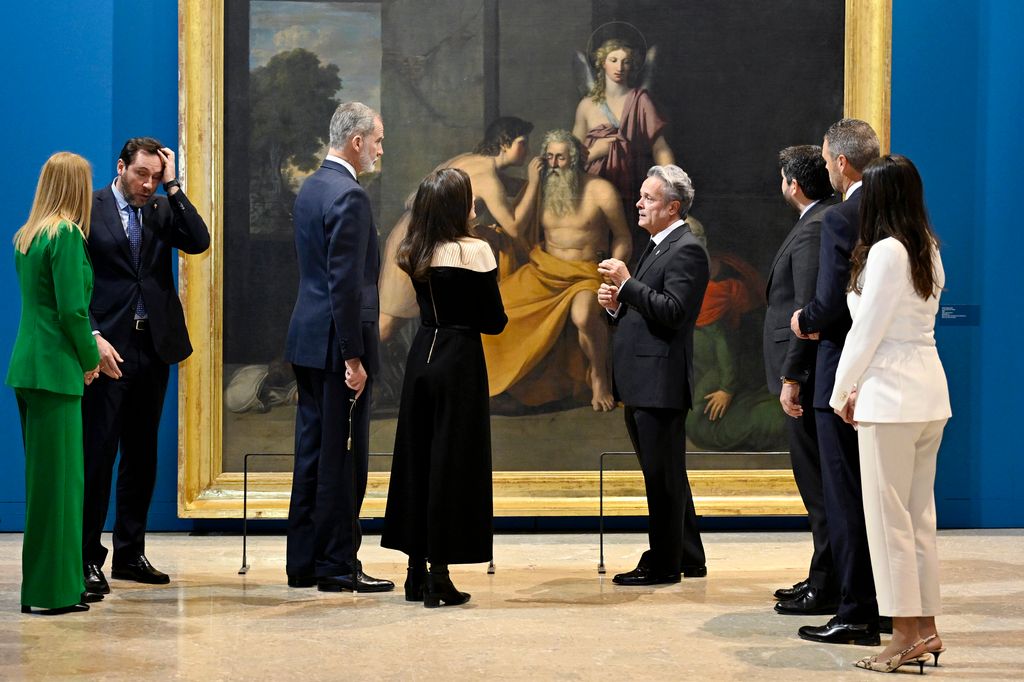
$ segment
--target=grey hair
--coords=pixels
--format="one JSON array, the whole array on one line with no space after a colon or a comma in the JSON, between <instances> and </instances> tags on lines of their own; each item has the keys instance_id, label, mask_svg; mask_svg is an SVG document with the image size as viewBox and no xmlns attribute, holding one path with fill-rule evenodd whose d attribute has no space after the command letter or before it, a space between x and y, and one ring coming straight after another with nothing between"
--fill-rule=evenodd
<instances>
[{"instance_id":1,"label":"grey hair","mask_svg":"<svg viewBox=\"0 0 1024 682\"><path fill-rule=\"evenodd\" d=\"M581 148L582 150L582 145L578 139L570 132L564 129L553 129L546 133L541 144L541 151L546 154L548 146L552 143L563 143L567 145L569 150L569 166L572 171L582 171L583 169Z\"/></svg>"},{"instance_id":2,"label":"grey hair","mask_svg":"<svg viewBox=\"0 0 1024 682\"><path fill-rule=\"evenodd\" d=\"M332 116L329 131L329 146L337 151L344 148L350 139L358 135L366 136L372 132L375 122L380 116L374 109L360 102L347 102L339 105Z\"/></svg>"},{"instance_id":3,"label":"grey hair","mask_svg":"<svg viewBox=\"0 0 1024 682\"><path fill-rule=\"evenodd\" d=\"M844 118L833 124L827 131L824 137L829 147L829 153L833 160L842 154L856 171L861 172L870 161L880 157L880 145L877 135L870 125L864 121L858 119Z\"/></svg>"},{"instance_id":4,"label":"grey hair","mask_svg":"<svg viewBox=\"0 0 1024 682\"><path fill-rule=\"evenodd\" d=\"M678 166L670 164L662 166L657 165L650 168L646 177L656 177L661 181L664 189L664 197L667 202L680 201L679 217L686 217L694 199L694 190L692 182L688 174Z\"/></svg>"}]
</instances>

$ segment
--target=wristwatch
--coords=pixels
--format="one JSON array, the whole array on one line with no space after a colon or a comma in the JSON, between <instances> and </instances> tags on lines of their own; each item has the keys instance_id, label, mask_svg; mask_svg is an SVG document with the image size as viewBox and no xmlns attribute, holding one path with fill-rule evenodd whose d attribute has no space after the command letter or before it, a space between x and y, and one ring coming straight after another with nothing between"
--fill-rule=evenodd
<instances>
[{"instance_id":1,"label":"wristwatch","mask_svg":"<svg viewBox=\"0 0 1024 682\"><path fill-rule=\"evenodd\" d=\"M177 179L173 179L163 184L164 191L169 193L171 189L176 187L180 189L181 187L180 183Z\"/></svg>"},{"instance_id":2,"label":"wristwatch","mask_svg":"<svg viewBox=\"0 0 1024 682\"><path fill-rule=\"evenodd\" d=\"M783 384L799 384L800 382L796 380L783 376L779 378Z\"/></svg>"}]
</instances>

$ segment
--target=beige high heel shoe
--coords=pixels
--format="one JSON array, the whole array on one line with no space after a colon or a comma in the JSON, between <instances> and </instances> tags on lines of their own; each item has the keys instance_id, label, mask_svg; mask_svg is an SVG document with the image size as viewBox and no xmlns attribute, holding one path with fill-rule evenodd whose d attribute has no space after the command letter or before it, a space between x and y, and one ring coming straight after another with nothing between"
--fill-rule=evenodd
<instances>
[{"instance_id":1,"label":"beige high heel shoe","mask_svg":"<svg viewBox=\"0 0 1024 682\"><path fill-rule=\"evenodd\" d=\"M928 643L937 638L937 635L931 635L923 640L926 648L925 654L931 654L933 657L933 666L938 668L938 663L939 655L947 650L943 645L936 649L927 649Z\"/></svg>"},{"instance_id":2,"label":"beige high heel shoe","mask_svg":"<svg viewBox=\"0 0 1024 682\"><path fill-rule=\"evenodd\" d=\"M877 672L890 673L894 672L903 665L914 664L919 665L919 675L924 673L923 667L928 660L927 656L921 655L909 657L910 652L924 644L926 640L920 640L894 655L885 659L880 659L876 656L866 657L852 664L856 667Z\"/></svg>"}]
</instances>

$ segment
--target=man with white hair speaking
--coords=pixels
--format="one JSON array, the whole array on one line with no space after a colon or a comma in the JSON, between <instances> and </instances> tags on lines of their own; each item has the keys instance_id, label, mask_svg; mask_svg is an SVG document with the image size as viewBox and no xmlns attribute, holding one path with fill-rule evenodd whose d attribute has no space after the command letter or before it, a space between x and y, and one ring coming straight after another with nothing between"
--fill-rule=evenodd
<instances>
[{"instance_id":1,"label":"man with white hair speaking","mask_svg":"<svg viewBox=\"0 0 1024 682\"><path fill-rule=\"evenodd\" d=\"M685 466L685 417L692 406L694 329L709 279L708 252L684 221L695 194L689 176L677 165L653 166L641 188L638 206L640 227L652 236L632 275L623 261L613 258L602 261L597 268L605 280L598 292L599 303L608 311L618 328L613 340L613 378L616 395L624 402L626 427L643 471L649 511L649 548L632 571L616 575L612 581L621 585L649 585L679 582L681 574L687 577L705 577L707 570Z\"/></svg>"}]
</instances>

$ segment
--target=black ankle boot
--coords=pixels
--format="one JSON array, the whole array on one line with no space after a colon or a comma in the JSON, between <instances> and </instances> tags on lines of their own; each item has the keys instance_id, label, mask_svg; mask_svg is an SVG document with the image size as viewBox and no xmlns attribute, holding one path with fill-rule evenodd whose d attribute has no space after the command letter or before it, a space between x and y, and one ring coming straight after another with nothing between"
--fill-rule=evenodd
<instances>
[{"instance_id":1,"label":"black ankle boot","mask_svg":"<svg viewBox=\"0 0 1024 682\"><path fill-rule=\"evenodd\" d=\"M423 559L414 559L410 557L407 572L407 577L404 586L406 601L423 601L427 572L426 561Z\"/></svg>"},{"instance_id":2,"label":"black ankle boot","mask_svg":"<svg viewBox=\"0 0 1024 682\"><path fill-rule=\"evenodd\" d=\"M470 594L458 591L453 584L450 578L447 565L441 564L431 564L429 572L426 577L426 586L424 592L424 607L429 608L436 608L440 606L453 606L465 603L470 600Z\"/></svg>"}]
</instances>

